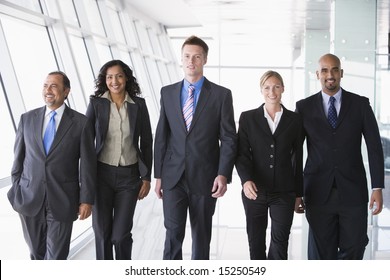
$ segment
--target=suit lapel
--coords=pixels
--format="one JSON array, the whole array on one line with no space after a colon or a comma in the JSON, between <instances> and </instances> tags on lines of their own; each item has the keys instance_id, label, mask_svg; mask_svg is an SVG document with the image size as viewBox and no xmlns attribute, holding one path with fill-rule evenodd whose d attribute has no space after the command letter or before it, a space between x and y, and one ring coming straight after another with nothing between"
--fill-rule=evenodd
<instances>
[{"instance_id":1,"label":"suit lapel","mask_svg":"<svg viewBox=\"0 0 390 280\"><path fill-rule=\"evenodd\" d=\"M338 127L343 120L349 110L350 106L350 98L349 100L350 95L345 91L342 89L341 101L341 105L339 114L337 124L336 128L337 127Z\"/></svg>"},{"instance_id":2,"label":"suit lapel","mask_svg":"<svg viewBox=\"0 0 390 280\"><path fill-rule=\"evenodd\" d=\"M138 108L137 104L133 103L128 103L127 106L128 115L129 119L130 131L130 136L134 138L134 131L135 129L137 116Z\"/></svg>"},{"instance_id":3,"label":"suit lapel","mask_svg":"<svg viewBox=\"0 0 390 280\"><path fill-rule=\"evenodd\" d=\"M264 109L264 104L260 106L256 112L257 116L255 119L257 123L261 128L267 135L272 136L272 133L270 128L268 124L268 122L265 116L264 117L264 113L265 107Z\"/></svg>"},{"instance_id":4,"label":"suit lapel","mask_svg":"<svg viewBox=\"0 0 390 280\"><path fill-rule=\"evenodd\" d=\"M323 100L321 91L319 92L318 92L315 99L316 101L314 105L315 105L315 109L317 112L321 112L321 116L322 121L326 123L326 125L330 128L332 128L329 122L328 121L326 112L324 110L323 104Z\"/></svg>"},{"instance_id":5,"label":"suit lapel","mask_svg":"<svg viewBox=\"0 0 390 280\"><path fill-rule=\"evenodd\" d=\"M194 115L193 114L193 119L191 124L190 129L188 133L190 133L192 129L196 123L199 118L200 115L206 105L211 93L210 85L207 79L205 77L201 91L199 94L198 102L197 102ZM183 119L183 123L184 125L184 121Z\"/></svg>"},{"instance_id":6,"label":"suit lapel","mask_svg":"<svg viewBox=\"0 0 390 280\"><path fill-rule=\"evenodd\" d=\"M71 110L66 106L57 131L52 145L49 151L49 155L52 152L61 141L68 131L73 124L73 114Z\"/></svg>"},{"instance_id":7,"label":"suit lapel","mask_svg":"<svg viewBox=\"0 0 390 280\"><path fill-rule=\"evenodd\" d=\"M110 102L107 98L102 98L98 100L101 102L97 102L95 114L96 114L98 122L99 122L99 131L100 135L99 135L103 143L106 134L107 134L109 124L110 106Z\"/></svg>"},{"instance_id":8,"label":"suit lapel","mask_svg":"<svg viewBox=\"0 0 390 280\"><path fill-rule=\"evenodd\" d=\"M283 107L283 113L280 120L278 125L274 133L274 136L275 138L279 136L279 134L280 134L285 131L285 130L290 124L292 120L290 116L290 114L284 106Z\"/></svg>"},{"instance_id":9,"label":"suit lapel","mask_svg":"<svg viewBox=\"0 0 390 280\"><path fill-rule=\"evenodd\" d=\"M38 111L34 117L35 118L33 123L34 127L34 130L35 138L42 153L45 154L46 154L43 146L43 140L42 133L44 118L45 113L46 109L46 106L44 106Z\"/></svg>"},{"instance_id":10,"label":"suit lapel","mask_svg":"<svg viewBox=\"0 0 390 280\"><path fill-rule=\"evenodd\" d=\"M183 116L181 102L181 92L183 84L183 82L178 82L174 87L172 91L169 92L171 96L170 97L171 103L173 106L173 108L176 112L177 113L180 125L180 127L184 130L186 130L186 128ZM168 110L170 108L165 108L165 110Z\"/></svg>"}]
</instances>

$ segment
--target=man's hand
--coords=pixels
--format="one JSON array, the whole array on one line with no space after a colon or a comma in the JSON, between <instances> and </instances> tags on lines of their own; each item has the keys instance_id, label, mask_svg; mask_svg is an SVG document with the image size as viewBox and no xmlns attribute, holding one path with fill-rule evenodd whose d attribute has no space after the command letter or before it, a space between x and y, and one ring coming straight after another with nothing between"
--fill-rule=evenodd
<instances>
[{"instance_id":1,"label":"man's hand","mask_svg":"<svg viewBox=\"0 0 390 280\"><path fill-rule=\"evenodd\" d=\"M138 195L138 200L141 200L147 196L150 190L151 186L150 187L150 182L145 180L144 179Z\"/></svg>"},{"instance_id":2,"label":"man's hand","mask_svg":"<svg viewBox=\"0 0 390 280\"><path fill-rule=\"evenodd\" d=\"M161 180L159 177L157 180L156 178L155 191L155 192L158 198L161 199L162 199L163 195L163 193L161 184Z\"/></svg>"},{"instance_id":3,"label":"man's hand","mask_svg":"<svg viewBox=\"0 0 390 280\"><path fill-rule=\"evenodd\" d=\"M91 215L92 211L92 205L90 204L85 203L81 203L79 206L79 220L83 220L88 218Z\"/></svg>"},{"instance_id":4,"label":"man's hand","mask_svg":"<svg viewBox=\"0 0 390 280\"><path fill-rule=\"evenodd\" d=\"M305 207L302 197L296 197L294 210L295 210L296 213L301 214L305 212Z\"/></svg>"},{"instance_id":5,"label":"man's hand","mask_svg":"<svg viewBox=\"0 0 390 280\"><path fill-rule=\"evenodd\" d=\"M383 198L382 189L378 189L372 191L369 207L372 211L372 214L375 215L380 214L383 208ZM374 207L375 204L375 209Z\"/></svg>"},{"instance_id":6,"label":"man's hand","mask_svg":"<svg viewBox=\"0 0 390 280\"><path fill-rule=\"evenodd\" d=\"M225 176L219 175L215 178L212 190L212 197L216 198L221 197L224 195L227 190L227 179Z\"/></svg>"}]
</instances>

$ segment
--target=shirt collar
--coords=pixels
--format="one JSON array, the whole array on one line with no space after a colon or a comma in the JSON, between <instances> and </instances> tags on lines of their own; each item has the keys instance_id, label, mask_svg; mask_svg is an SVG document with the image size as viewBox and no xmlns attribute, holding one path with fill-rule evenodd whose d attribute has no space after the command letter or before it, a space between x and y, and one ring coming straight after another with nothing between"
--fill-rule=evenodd
<instances>
[{"instance_id":1,"label":"shirt collar","mask_svg":"<svg viewBox=\"0 0 390 280\"><path fill-rule=\"evenodd\" d=\"M342 91L341 86L337 93L332 96L336 99L336 103L342 104L341 103L341 99ZM322 91L321 90L322 97L325 104L329 104L329 100L331 96Z\"/></svg>"},{"instance_id":2,"label":"shirt collar","mask_svg":"<svg viewBox=\"0 0 390 280\"><path fill-rule=\"evenodd\" d=\"M195 88L195 92L199 92L201 89L203 85L204 79L205 79L203 75L200 79L196 82L192 84L190 82L185 79L184 80L183 86L186 90L187 89L189 85L193 85Z\"/></svg>"},{"instance_id":3,"label":"shirt collar","mask_svg":"<svg viewBox=\"0 0 390 280\"><path fill-rule=\"evenodd\" d=\"M135 103L128 93L126 91L125 100L123 101L127 101L126 102L135 104ZM111 102L113 102L110 93L109 95L109 91L106 91L101 97L108 99Z\"/></svg>"},{"instance_id":4,"label":"shirt collar","mask_svg":"<svg viewBox=\"0 0 390 280\"><path fill-rule=\"evenodd\" d=\"M65 109L65 103L63 103L60 107L54 110L57 114L57 115L62 116L63 113ZM53 110L51 109L47 106L46 105L45 117L47 117Z\"/></svg>"},{"instance_id":5,"label":"shirt collar","mask_svg":"<svg viewBox=\"0 0 390 280\"><path fill-rule=\"evenodd\" d=\"M264 105L263 109L264 113L264 117L268 119L272 120L271 116L269 115ZM281 111L275 113L275 120L276 120L278 115L282 115L283 113L283 106L281 106Z\"/></svg>"}]
</instances>

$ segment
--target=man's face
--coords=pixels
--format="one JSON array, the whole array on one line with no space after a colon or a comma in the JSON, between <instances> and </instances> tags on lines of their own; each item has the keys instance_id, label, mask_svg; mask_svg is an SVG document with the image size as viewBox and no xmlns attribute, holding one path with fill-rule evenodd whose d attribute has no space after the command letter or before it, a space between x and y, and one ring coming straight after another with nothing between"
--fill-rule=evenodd
<instances>
[{"instance_id":1,"label":"man's face","mask_svg":"<svg viewBox=\"0 0 390 280\"><path fill-rule=\"evenodd\" d=\"M60 107L64 102L68 95L70 90L69 88L65 88L63 82L63 78L61 75L57 74L52 74L54 75L48 75L45 81L44 81L42 93L44 101L48 107L52 110L54 110Z\"/></svg>"},{"instance_id":2,"label":"man's face","mask_svg":"<svg viewBox=\"0 0 390 280\"><path fill-rule=\"evenodd\" d=\"M316 71L317 77L321 81L322 90L326 93L330 95L334 95L339 90L340 86L341 79L343 76L343 71L340 66L340 64L338 60L331 56L325 56L320 59L319 64L319 70Z\"/></svg>"},{"instance_id":3,"label":"man's face","mask_svg":"<svg viewBox=\"0 0 390 280\"><path fill-rule=\"evenodd\" d=\"M190 81L192 80L196 81L197 80L203 76L203 68L207 61L207 58L202 47L195 45L185 45L182 50L182 64L183 70L185 74L186 79Z\"/></svg>"}]
</instances>

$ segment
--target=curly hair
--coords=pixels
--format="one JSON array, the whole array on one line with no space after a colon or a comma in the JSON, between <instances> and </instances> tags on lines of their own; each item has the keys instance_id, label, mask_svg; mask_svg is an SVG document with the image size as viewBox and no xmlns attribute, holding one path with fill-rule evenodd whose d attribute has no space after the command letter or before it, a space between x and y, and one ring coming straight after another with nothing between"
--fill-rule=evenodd
<instances>
[{"instance_id":1,"label":"curly hair","mask_svg":"<svg viewBox=\"0 0 390 280\"><path fill-rule=\"evenodd\" d=\"M95 90L94 95L91 95L91 97L99 97L105 93L108 89L106 82L106 77L108 68L115 66L120 66L122 69L127 79L125 90L131 96L129 97L134 97L141 94L141 90L136 78L134 77L133 72L129 66L120 60L111 60L103 65L100 70L97 78L95 81Z\"/></svg>"}]
</instances>

